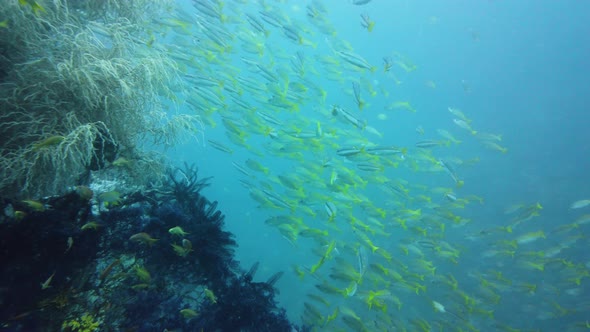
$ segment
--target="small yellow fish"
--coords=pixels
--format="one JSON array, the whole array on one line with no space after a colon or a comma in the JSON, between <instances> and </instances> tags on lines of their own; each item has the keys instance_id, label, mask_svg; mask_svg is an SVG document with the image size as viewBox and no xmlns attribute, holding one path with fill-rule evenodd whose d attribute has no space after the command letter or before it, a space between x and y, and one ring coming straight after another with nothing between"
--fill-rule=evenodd
<instances>
[{"instance_id":1,"label":"small yellow fish","mask_svg":"<svg viewBox=\"0 0 590 332\"><path fill-rule=\"evenodd\" d=\"M52 275L51 274L47 280L40 284L42 290L45 290L51 287L51 285L50 285L54 276L56 272L54 271Z\"/></svg>"},{"instance_id":2,"label":"small yellow fish","mask_svg":"<svg viewBox=\"0 0 590 332\"><path fill-rule=\"evenodd\" d=\"M352 281L349 285L349 286L345 288L342 292L346 297L351 297L355 295L358 288L358 285L356 281Z\"/></svg>"},{"instance_id":3,"label":"small yellow fish","mask_svg":"<svg viewBox=\"0 0 590 332\"><path fill-rule=\"evenodd\" d=\"M578 200L571 204L570 209L577 209L585 207L589 205L590 205L590 199L584 199L582 200Z\"/></svg>"},{"instance_id":4,"label":"small yellow fish","mask_svg":"<svg viewBox=\"0 0 590 332\"><path fill-rule=\"evenodd\" d=\"M404 109L414 113L416 112L416 108L415 110L410 103L406 101L399 101L391 103L388 107L387 105L386 108L387 110Z\"/></svg>"},{"instance_id":5,"label":"small yellow fish","mask_svg":"<svg viewBox=\"0 0 590 332\"><path fill-rule=\"evenodd\" d=\"M390 57L387 57L383 58L383 68L384 72L389 72L393 66L393 61Z\"/></svg>"},{"instance_id":6,"label":"small yellow fish","mask_svg":"<svg viewBox=\"0 0 590 332\"><path fill-rule=\"evenodd\" d=\"M135 234L130 237L129 240L151 246L156 242L159 240L157 239L152 238L149 234L144 232L140 232L140 233Z\"/></svg>"},{"instance_id":7,"label":"small yellow fish","mask_svg":"<svg viewBox=\"0 0 590 332\"><path fill-rule=\"evenodd\" d=\"M338 179L338 172L334 169L333 169L330 176L330 185L334 185Z\"/></svg>"},{"instance_id":8,"label":"small yellow fish","mask_svg":"<svg viewBox=\"0 0 590 332\"><path fill-rule=\"evenodd\" d=\"M435 311L439 312L444 313L446 312L445 308L442 304L438 302L433 300L432 303L435 310Z\"/></svg>"},{"instance_id":9,"label":"small yellow fish","mask_svg":"<svg viewBox=\"0 0 590 332\"><path fill-rule=\"evenodd\" d=\"M33 149L34 151L38 151L38 150L50 147L55 146L61 143L65 138L64 136L56 135L55 135L33 144Z\"/></svg>"},{"instance_id":10,"label":"small yellow fish","mask_svg":"<svg viewBox=\"0 0 590 332\"><path fill-rule=\"evenodd\" d=\"M91 230L97 230L100 226L101 225L96 222L92 221L87 223L80 227L82 231Z\"/></svg>"},{"instance_id":11,"label":"small yellow fish","mask_svg":"<svg viewBox=\"0 0 590 332\"><path fill-rule=\"evenodd\" d=\"M64 253L66 253L72 248L73 244L73 242L74 242L72 237L70 237L72 236L68 237L66 244L66 249Z\"/></svg>"},{"instance_id":12,"label":"small yellow fish","mask_svg":"<svg viewBox=\"0 0 590 332\"><path fill-rule=\"evenodd\" d=\"M20 201L23 203L32 210L36 212L43 212L45 209L45 205L42 203L38 201L32 200L22 200L24 201Z\"/></svg>"},{"instance_id":13,"label":"small yellow fish","mask_svg":"<svg viewBox=\"0 0 590 332\"><path fill-rule=\"evenodd\" d=\"M131 161L123 157L120 157L118 158L112 162L112 165L116 167L130 167L132 163Z\"/></svg>"},{"instance_id":14,"label":"small yellow fish","mask_svg":"<svg viewBox=\"0 0 590 332\"><path fill-rule=\"evenodd\" d=\"M186 257L192 250L192 244L189 240L185 239L182 240L182 245L172 244L172 246L177 255L181 256L182 257Z\"/></svg>"},{"instance_id":15,"label":"small yellow fish","mask_svg":"<svg viewBox=\"0 0 590 332\"><path fill-rule=\"evenodd\" d=\"M40 5L37 1L33 0L19 0L19 4L22 6L24 6L29 5L36 15L39 13L37 12L46 12L45 8Z\"/></svg>"},{"instance_id":16,"label":"small yellow fish","mask_svg":"<svg viewBox=\"0 0 590 332\"><path fill-rule=\"evenodd\" d=\"M546 238L546 237L543 231L538 231L534 232L531 232L518 237L516 240L518 244L524 244L531 243L538 240L539 239L544 238L542 239Z\"/></svg>"},{"instance_id":17,"label":"small yellow fish","mask_svg":"<svg viewBox=\"0 0 590 332\"><path fill-rule=\"evenodd\" d=\"M497 134L485 133L479 132L476 137L477 137L477 139L485 141L502 141L502 136L501 134Z\"/></svg>"},{"instance_id":18,"label":"small yellow fish","mask_svg":"<svg viewBox=\"0 0 590 332\"><path fill-rule=\"evenodd\" d=\"M367 15L369 14L361 14L361 26L366 29L367 29L368 32L372 32L372 29L373 31L375 25L375 21L371 20L371 18Z\"/></svg>"},{"instance_id":19,"label":"small yellow fish","mask_svg":"<svg viewBox=\"0 0 590 332\"><path fill-rule=\"evenodd\" d=\"M183 237L189 233L184 231L180 226L175 226L177 227L170 228L168 232L173 235L177 235Z\"/></svg>"},{"instance_id":20,"label":"small yellow fish","mask_svg":"<svg viewBox=\"0 0 590 332\"><path fill-rule=\"evenodd\" d=\"M151 279L151 276L149 272L145 267L139 265L135 265L134 268L136 275L140 281L141 281L144 283L150 283Z\"/></svg>"},{"instance_id":21,"label":"small yellow fish","mask_svg":"<svg viewBox=\"0 0 590 332\"><path fill-rule=\"evenodd\" d=\"M219 142L212 140L208 139L210 140L206 140L210 143L210 146L220 151L231 154L233 153L233 149Z\"/></svg>"},{"instance_id":22,"label":"small yellow fish","mask_svg":"<svg viewBox=\"0 0 590 332\"><path fill-rule=\"evenodd\" d=\"M326 321L325 324L326 324L336 319L339 313L339 309L337 306L336 308L332 314L326 317Z\"/></svg>"},{"instance_id":23,"label":"small yellow fish","mask_svg":"<svg viewBox=\"0 0 590 332\"><path fill-rule=\"evenodd\" d=\"M506 153L508 150L507 148L503 147L496 143L491 141L483 141L482 144L487 148L491 150L497 151L502 153Z\"/></svg>"},{"instance_id":24,"label":"small yellow fish","mask_svg":"<svg viewBox=\"0 0 590 332\"><path fill-rule=\"evenodd\" d=\"M448 107L448 111L456 117L468 123L472 121L468 119L462 111L456 108L450 107Z\"/></svg>"},{"instance_id":25,"label":"small yellow fish","mask_svg":"<svg viewBox=\"0 0 590 332\"><path fill-rule=\"evenodd\" d=\"M217 303L217 298L213 292L207 288L205 288L204 293L207 298L213 303Z\"/></svg>"},{"instance_id":26,"label":"small yellow fish","mask_svg":"<svg viewBox=\"0 0 590 332\"><path fill-rule=\"evenodd\" d=\"M186 319L190 319L198 317L199 314L195 311L196 310L185 308L187 309L184 309L180 310L180 314Z\"/></svg>"},{"instance_id":27,"label":"small yellow fish","mask_svg":"<svg viewBox=\"0 0 590 332\"><path fill-rule=\"evenodd\" d=\"M27 214L25 212L17 210L18 211L14 211L14 218L17 220L15 221L20 221L25 218Z\"/></svg>"},{"instance_id":28,"label":"small yellow fish","mask_svg":"<svg viewBox=\"0 0 590 332\"><path fill-rule=\"evenodd\" d=\"M110 205L115 206L119 205L122 195L118 192L114 190L112 191L104 192L102 193L98 196L99 200L103 202L105 206L109 206Z\"/></svg>"},{"instance_id":29,"label":"small yellow fish","mask_svg":"<svg viewBox=\"0 0 590 332\"><path fill-rule=\"evenodd\" d=\"M468 131L473 135L476 135L478 132L472 128L469 122L462 119L458 119L456 118L452 120L456 125Z\"/></svg>"},{"instance_id":30,"label":"small yellow fish","mask_svg":"<svg viewBox=\"0 0 590 332\"><path fill-rule=\"evenodd\" d=\"M247 159L245 163L251 169L255 171L261 172L265 174L269 174L270 172L270 170L269 169L258 162L254 160L250 159Z\"/></svg>"},{"instance_id":31,"label":"small yellow fish","mask_svg":"<svg viewBox=\"0 0 590 332\"><path fill-rule=\"evenodd\" d=\"M326 202L325 205L325 209L329 219L329 221L334 221L335 218L337 213L337 207L331 202Z\"/></svg>"}]
</instances>

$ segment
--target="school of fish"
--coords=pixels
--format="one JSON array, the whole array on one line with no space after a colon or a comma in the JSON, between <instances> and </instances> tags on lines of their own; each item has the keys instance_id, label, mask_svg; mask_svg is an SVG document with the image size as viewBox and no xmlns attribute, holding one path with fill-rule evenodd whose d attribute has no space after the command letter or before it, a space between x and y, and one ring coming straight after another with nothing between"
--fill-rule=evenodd
<instances>
[{"instance_id":1,"label":"school of fish","mask_svg":"<svg viewBox=\"0 0 590 332\"><path fill-rule=\"evenodd\" d=\"M404 80L410 80L418 67L409 57L394 49L375 60L373 55L364 53L337 31L325 1L217 0L193 0L191 7L176 11L173 18L158 19L148 46L170 55L176 62L193 89L178 94L188 113L199 115L205 125L205 135L223 132L223 138L203 139L208 155L233 166L234 174L227 175L246 188L252 203L268 216L262 225L275 231L296 250L309 250L307 264L292 264L292 271L310 291L302 295L302 322L317 331L541 331L542 321L576 317L568 326L573 331L589 329L590 324L578 316L583 307L590 311L590 300L578 307L590 276L590 263L570 260L569 250L586 241L578 230L590 223L590 214L582 214L567 224L544 230L537 221L543 217L543 206L537 202L520 202L496 215L498 226L489 227L471 218L470 210L485 205L484 199L473 193L462 173L480 163L479 156L461 152L462 144L476 144L486 153L510 154L500 135L487 132L488 128L469 118L470 111L442 104L436 112L448 118L446 127L435 129L414 121L416 139L413 144L400 145L386 127L400 119L410 119L421 111L395 89ZM340 1L359 10L357 28L373 35L380 25L369 17L369 0ZM583 211L590 203L590 199L572 203L570 211ZM508 321L504 306L510 306L509 314L520 317ZM437 89L432 80L426 82L428 89ZM192 250L177 246L182 253Z\"/></svg>"}]
</instances>

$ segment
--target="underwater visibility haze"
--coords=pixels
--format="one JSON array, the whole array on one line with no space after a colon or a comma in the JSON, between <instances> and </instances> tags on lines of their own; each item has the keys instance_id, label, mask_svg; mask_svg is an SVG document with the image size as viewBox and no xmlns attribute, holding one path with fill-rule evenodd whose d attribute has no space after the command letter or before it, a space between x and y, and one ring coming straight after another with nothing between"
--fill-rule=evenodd
<instances>
[{"instance_id":1,"label":"underwater visibility haze","mask_svg":"<svg viewBox=\"0 0 590 332\"><path fill-rule=\"evenodd\" d=\"M590 206L589 61L590 5L584 1L236 0L114 0L106 1L6 0L0 4L0 247L0 331L590 331L590 260L589 256Z\"/></svg>"}]
</instances>

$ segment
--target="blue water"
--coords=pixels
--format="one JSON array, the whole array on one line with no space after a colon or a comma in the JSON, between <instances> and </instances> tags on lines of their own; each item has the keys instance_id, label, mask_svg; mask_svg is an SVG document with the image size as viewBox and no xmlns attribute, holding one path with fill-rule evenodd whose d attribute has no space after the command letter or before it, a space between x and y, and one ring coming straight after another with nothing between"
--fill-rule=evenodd
<instances>
[{"instance_id":1,"label":"blue water","mask_svg":"<svg viewBox=\"0 0 590 332\"><path fill-rule=\"evenodd\" d=\"M252 105L281 119L287 126L310 120L304 131L314 130L318 120L324 129L335 128L342 134L337 143L347 147L344 131L356 129L322 114L334 103L367 120L383 137L356 130L374 144L407 147L408 152L398 168L386 168L381 174L391 179L405 179L410 187L417 185L452 188L457 197L480 196L485 203L474 203L452 212L471 221L460 228L447 221L443 240L462 252L455 264L423 248L424 259L435 263L436 275L425 275L426 293L391 291L404 303L400 311L390 301L385 315L366 305L366 293L387 288L389 284L368 281L359 284L357 294L349 297L321 294L333 305L320 310L325 318L338 306L348 307L365 320L367 328L378 329L375 316L387 315L410 331L420 330L411 320L422 319L430 323L432 328L450 330L453 320L462 331L471 326L482 331L518 329L551 331L561 327L573 331L584 330L590 308L588 300L590 263L587 254L589 224L564 232L555 231L559 226L569 224L588 211L570 209L571 202L589 198L590 142L588 108L590 100L589 63L590 7L585 1L416 1L374 0L364 6L355 6L346 1L325 0L326 16L338 34L334 37L320 33L305 17L307 1L266 2L311 31L303 36L318 47L297 45L284 37L280 30L265 24L270 33L265 43L291 55L300 50L319 74L307 73L305 78L327 91L325 103L309 92L300 104L298 112L274 111L248 93L240 97ZM211 114L218 126L204 128L204 140L181 145L168 153L179 162L196 162L203 176L214 176L213 185L205 190L206 196L219 201L219 209L225 213L227 228L235 234L239 246L237 257L246 268L255 262L261 263L257 278L264 280L279 270L287 272L278 283L280 301L293 321L301 321L306 293L320 294L314 286L322 279L335 284L328 276L335 261L333 254L316 273L301 280L292 271L294 265L311 268L321 256L312 250L323 247L313 240L300 237L293 246L274 228L263 223L268 217L291 212L260 208L238 180L245 178L232 165L252 158L270 169L270 176L289 174L324 157L342 160L348 168L355 169L355 164L336 154L334 148L326 146L320 151L305 148L303 162L286 158L263 149L273 141L267 136L250 133L247 141L252 150L235 145L226 137L219 113ZM431 149L435 158L468 160L479 159L474 165L458 166L456 172L466 184L458 189L444 171L429 171L423 162L415 172L407 164L420 152L413 145L423 139L441 139L436 129L445 129L463 143ZM390 237L370 235L373 242L410 266L415 257L401 253L398 242L423 238L390 223L398 211L387 206L396 196L386 197L377 182L357 190L389 213L382 220ZM375 72L342 69L342 83L328 79L315 56L332 55L342 40L350 42L354 52L378 68ZM212 65L208 74L237 70L224 67L235 66L246 76L264 80L239 59L243 56L277 68L289 68L289 60L275 55L267 48L262 58L241 51L237 39L232 52L222 65ZM327 241L336 240L336 248L347 245L365 247L340 215L336 220L338 232L327 226L323 200L310 204L320 217L303 219L306 224L329 229ZM462 109L476 131L503 135L499 144L508 149L507 154L487 149L472 135L455 125L448 107ZM538 216L519 224L512 233L499 231L468 240L469 235L511 224L515 216L504 211L515 204L531 205L539 202L543 207ZM546 237L517 246L515 257L502 256L484 257L484 252L498 247L499 241L512 241L525 234L542 230ZM373 84L378 94L372 98L364 87L362 97L369 104L359 112L350 93L352 81L361 78ZM390 72L383 72L383 58L398 52L418 67L411 73L394 64ZM224 10L231 17L248 12L257 15L261 5L226 2ZM273 191L284 197L281 186L270 181L268 176L249 170L257 178L247 180L255 184L273 183ZM441 287L436 276L451 274L458 280L458 289ZM387 110L386 106L396 101L409 101L417 113L401 109ZM435 204L446 205L444 197L425 189L411 194L429 196ZM432 300L458 312L462 320L433 309ZM376 25L371 33L360 26L360 14L367 13ZM233 148L233 154L224 153L209 146L208 138ZM523 267L521 263L535 260L544 262L544 272ZM422 210L423 216L434 214L430 206L417 201L408 208ZM234 34L252 28L245 22L226 25ZM475 299L477 305L465 305L459 296L459 289ZM546 252L573 238L577 239L549 258ZM494 318L468 311L474 307L494 311ZM239 118L240 110L226 98L232 117ZM337 318L328 328L351 329ZM371 253L368 261L387 265L387 261ZM356 267L356 257L340 253ZM366 218L360 209L352 210L355 217ZM329 182L329 171L317 177ZM287 77L296 81L295 73L287 71ZM358 168L355 172L362 177L370 177ZM500 296L494 303L488 291ZM546 254L541 258L533 258L533 252ZM253 149L264 152L262 157L252 153ZM511 282L500 282L499 273ZM415 132L420 125L425 135ZM524 285L536 285L534 292ZM383 112L387 120L377 118ZM571 280L581 277L579 284Z\"/></svg>"}]
</instances>

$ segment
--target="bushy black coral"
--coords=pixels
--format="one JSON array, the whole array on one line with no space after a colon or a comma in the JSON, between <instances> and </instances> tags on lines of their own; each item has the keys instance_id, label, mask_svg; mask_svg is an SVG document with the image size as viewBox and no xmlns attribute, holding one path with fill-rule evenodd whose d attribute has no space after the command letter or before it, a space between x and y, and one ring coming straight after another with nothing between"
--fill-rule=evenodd
<instances>
[{"instance_id":1,"label":"bushy black coral","mask_svg":"<svg viewBox=\"0 0 590 332\"><path fill-rule=\"evenodd\" d=\"M191 166L185 163L184 169L178 168L171 168L167 170L167 176L163 185L159 192L161 195L160 200L165 201L176 200L183 208L195 213L199 212L198 208L202 206L193 205L194 200L200 197L200 191L211 184L208 181L213 177L208 177L200 179L198 175L198 168L195 166Z\"/></svg>"},{"instance_id":2,"label":"bushy black coral","mask_svg":"<svg viewBox=\"0 0 590 332\"><path fill-rule=\"evenodd\" d=\"M209 185L210 177L199 179L197 167L185 165L184 169L177 169L168 171L168 178L163 187L159 192L163 197L159 200L166 202L158 208L159 217L170 227L181 226L188 234L184 237L192 243L193 252L182 260L195 261L197 269L203 273L210 280L222 280L229 276L237 265L233 259L234 249L236 243L231 233L223 230L225 216L217 208L217 201L211 202L200 194L201 190ZM169 249L170 254L174 253Z\"/></svg>"},{"instance_id":3,"label":"bushy black coral","mask_svg":"<svg viewBox=\"0 0 590 332\"><path fill-rule=\"evenodd\" d=\"M181 305L181 301L179 297L162 290L139 291L134 297L129 297L125 305L125 311L126 325L131 330L139 332L159 331L163 331L170 327L182 325L183 321L179 321L179 316L177 308Z\"/></svg>"},{"instance_id":4,"label":"bushy black coral","mask_svg":"<svg viewBox=\"0 0 590 332\"><path fill-rule=\"evenodd\" d=\"M68 220L74 217L81 220L72 223L71 231L80 236L75 238L76 247L68 255L80 252L83 236L94 235L94 249L105 255L97 274L91 268L89 285L94 285L96 290L86 290L99 300L92 305L99 313L101 306L108 306L109 310L102 316L103 326L111 326L114 330L159 331L167 329L180 329L187 331L293 331L284 310L277 307L273 285L282 273L275 275L265 282L253 282L257 264L246 273L240 272L238 263L234 258L234 250L237 245L231 233L224 230L224 216L218 209L217 201L209 201L200 191L209 185L208 178L199 179L196 167L186 167L181 170L168 171L168 179L162 187L127 195L119 206L110 206L93 219L101 225L98 231L81 231L80 227L88 213L88 207L83 212L66 210L70 201L65 199L63 204L50 202L62 212L51 219L61 219L67 211ZM44 279L56 269L55 284L65 278L60 267L45 269ZM149 244L129 239L140 233L144 233L157 240ZM186 317L182 312L189 309L198 313L197 317ZM145 270L150 274L147 281L140 277L139 270ZM5 319L25 310L13 310ZM189 248L188 253L179 252L178 248ZM59 251L63 255L64 236ZM180 233L169 230L179 228L183 229ZM41 280L35 279L33 286L37 286ZM38 223L50 225L55 228L55 223ZM71 314L79 309L72 307ZM23 225L34 224L21 221Z\"/></svg>"},{"instance_id":5,"label":"bushy black coral","mask_svg":"<svg viewBox=\"0 0 590 332\"><path fill-rule=\"evenodd\" d=\"M231 331L267 331L271 332L292 331L293 327L287 319L285 310L278 308L274 298L275 292L273 285L281 274L274 275L266 282L253 282L252 278L258 264L247 273L231 278L226 286L217 290L217 303L207 301L203 303L199 311L201 313L194 326L206 330Z\"/></svg>"}]
</instances>

